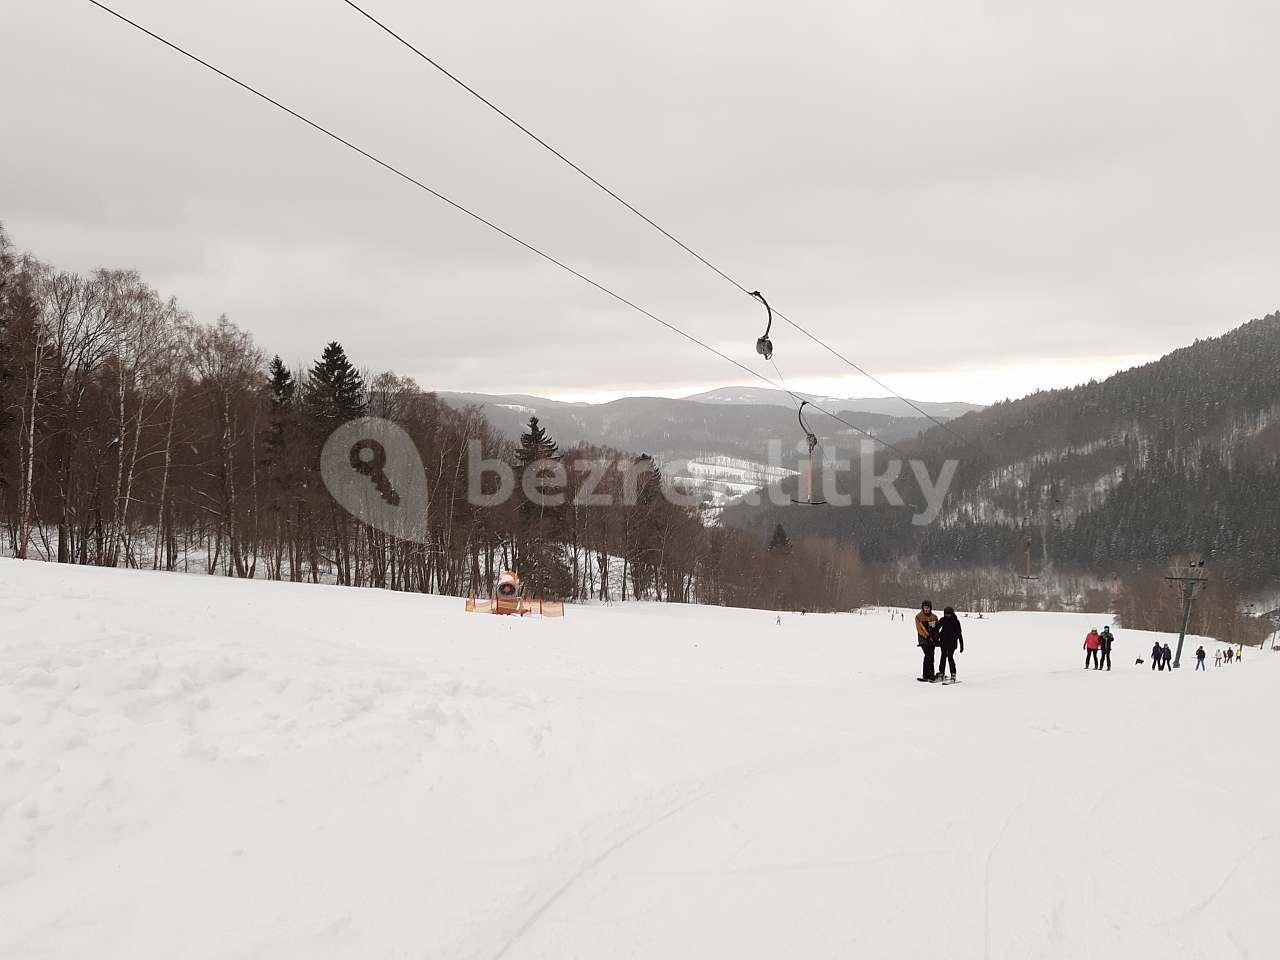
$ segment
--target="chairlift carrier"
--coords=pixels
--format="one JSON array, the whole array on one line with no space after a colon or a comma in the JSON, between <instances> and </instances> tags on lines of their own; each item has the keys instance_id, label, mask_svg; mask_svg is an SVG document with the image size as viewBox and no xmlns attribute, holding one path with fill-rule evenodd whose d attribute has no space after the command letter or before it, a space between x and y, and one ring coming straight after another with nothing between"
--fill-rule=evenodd
<instances>
[{"instance_id":1,"label":"chairlift carrier","mask_svg":"<svg viewBox=\"0 0 1280 960\"><path fill-rule=\"evenodd\" d=\"M817 437L807 425L803 416L804 407L810 404L808 400L801 402L797 412L799 424L806 437L806 441L808 450L806 467L807 487L807 495L805 500L793 499L794 503L813 506L826 505L826 500L814 500L814 453L819 443Z\"/></svg>"}]
</instances>

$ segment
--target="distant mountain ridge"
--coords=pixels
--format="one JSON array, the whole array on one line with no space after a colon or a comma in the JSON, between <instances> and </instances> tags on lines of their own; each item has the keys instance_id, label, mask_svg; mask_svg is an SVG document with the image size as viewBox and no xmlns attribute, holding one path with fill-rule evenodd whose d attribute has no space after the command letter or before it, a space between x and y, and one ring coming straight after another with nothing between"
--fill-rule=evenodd
<instances>
[{"instance_id":1,"label":"distant mountain ridge","mask_svg":"<svg viewBox=\"0 0 1280 960\"><path fill-rule=\"evenodd\" d=\"M788 446L802 439L794 402L778 391L763 391L784 399L782 403L763 396L760 403L743 400L726 403L690 398L628 397L606 403L563 402L524 394L498 395L457 392L437 392L439 399L456 408L479 407L494 429L514 440L524 430L530 416L536 415L563 447L583 443L669 458L715 455L763 462L771 439ZM852 408L849 401L826 401L822 405L860 429L892 443L914 437L930 422L917 415L908 417ZM857 432L831 418L818 414L806 419L823 440L851 442L859 438Z\"/></svg>"},{"instance_id":2,"label":"distant mountain ridge","mask_svg":"<svg viewBox=\"0 0 1280 960\"><path fill-rule=\"evenodd\" d=\"M854 398L840 398L794 391L802 396L826 407L863 413L873 413L906 418L922 417L920 410L940 419L950 419L983 409L983 405L959 401L911 401L919 410L915 409L904 400L896 397ZM731 404L767 404L792 407L794 402L789 394L783 391L765 387L743 386L731 386L707 391L689 396L683 399L704 403Z\"/></svg>"}]
</instances>

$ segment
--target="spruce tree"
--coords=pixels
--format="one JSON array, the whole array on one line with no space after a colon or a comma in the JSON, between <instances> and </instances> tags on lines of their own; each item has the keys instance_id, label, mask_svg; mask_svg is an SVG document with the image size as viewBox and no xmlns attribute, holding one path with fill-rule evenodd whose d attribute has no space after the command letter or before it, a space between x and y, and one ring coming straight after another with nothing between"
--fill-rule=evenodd
<instances>
[{"instance_id":1,"label":"spruce tree","mask_svg":"<svg viewBox=\"0 0 1280 960\"><path fill-rule=\"evenodd\" d=\"M650 455L643 454L633 460L631 467L634 475L634 502L625 505L623 539L624 559L630 571L633 595L637 600L656 583L656 560L660 552L658 514L661 508L662 476L661 469Z\"/></svg>"},{"instance_id":2,"label":"spruce tree","mask_svg":"<svg viewBox=\"0 0 1280 960\"><path fill-rule=\"evenodd\" d=\"M362 377L347 357L341 343L334 341L326 346L321 357L310 370L303 392L304 401L313 420L322 430L330 430L343 423L364 416L367 405L366 389Z\"/></svg>"},{"instance_id":3,"label":"spruce tree","mask_svg":"<svg viewBox=\"0 0 1280 960\"><path fill-rule=\"evenodd\" d=\"M781 555L786 555L791 552L792 546L787 534L781 523L778 523L768 543L767 548L770 553Z\"/></svg>"},{"instance_id":4,"label":"spruce tree","mask_svg":"<svg viewBox=\"0 0 1280 960\"><path fill-rule=\"evenodd\" d=\"M520 447L517 453L519 467L524 467L540 460L551 459L555 457L558 449L558 445L541 425L537 416L531 416L528 422L528 430L520 436Z\"/></svg>"},{"instance_id":5,"label":"spruce tree","mask_svg":"<svg viewBox=\"0 0 1280 960\"><path fill-rule=\"evenodd\" d=\"M268 373L270 394L270 401L273 414L278 415L285 413L292 407L297 391L297 383L292 373L283 363L280 357L276 354L269 365Z\"/></svg>"},{"instance_id":6,"label":"spruce tree","mask_svg":"<svg viewBox=\"0 0 1280 960\"><path fill-rule=\"evenodd\" d=\"M536 503L526 494L524 480L527 470L537 470L539 463L557 457L558 445L540 424L537 416L531 416L516 453L516 491L519 521L514 546L520 574L530 594L536 596L563 596L572 590L563 557L562 536L563 508Z\"/></svg>"},{"instance_id":7,"label":"spruce tree","mask_svg":"<svg viewBox=\"0 0 1280 960\"><path fill-rule=\"evenodd\" d=\"M278 473L283 450L286 445L286 428L294 410L298 383L291 372L276 354L268 367L268 385L270 410L267 440L267 452L263 462L268 469L269 476L275 477Z\"/></svg>"}]
</instances>

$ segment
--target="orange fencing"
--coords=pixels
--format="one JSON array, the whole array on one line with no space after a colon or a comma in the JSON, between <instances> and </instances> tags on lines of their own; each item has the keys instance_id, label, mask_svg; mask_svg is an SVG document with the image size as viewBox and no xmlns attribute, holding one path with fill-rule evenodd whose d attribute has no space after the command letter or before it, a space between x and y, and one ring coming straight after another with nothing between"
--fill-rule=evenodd
<instances>
[{"instance_id":1,"label":"orange fencing","mask_svg":"<svg viewBox=\"0 0 1280 960\"><path fill-rule=\"evenodd\" d=\"M512 598L497 596L493 602L493 612L498 614L523 616L530 612L528 601L518 597Z\"/></svg>"},{"instance_id":2,"label":"orange fencing","mask_svg":"<svg viewBox=\"0 0 1280 960\"><path fill-rule=\"evenodd\" d=\"M498 596L492 599L466 598L466 613L487 613L524 616L534 614L549 618L564 618L564 604L559 601L552 601L514 597L512 598Z\"/></svg>"}]
</instances>

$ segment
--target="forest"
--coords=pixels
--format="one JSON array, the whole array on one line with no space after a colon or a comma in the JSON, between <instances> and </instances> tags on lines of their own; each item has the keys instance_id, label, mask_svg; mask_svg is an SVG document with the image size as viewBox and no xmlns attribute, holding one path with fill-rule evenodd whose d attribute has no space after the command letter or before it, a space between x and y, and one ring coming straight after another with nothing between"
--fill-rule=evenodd
<instances>
[{"instance_id":1,"label":"forest","mask_svg":"<svg viewBox=\"0 0 1280 960\"><path fill-rule=\"evenodd\" d=\"M1040 392L965 415L897 445L900 453L923 460L933 476L946 459L959 464L940 521L923 528L911 526L910 511L885 505L786 515L793 533L828 536L857 544L864 560L879 565L911 560L926 568L986 565L1021 571L1029 544L1036 568L1091 572L1113 579L1164 566L1186 555L1205 559L1243 591L1273 588L1280 578L1280 318L1280 311L1251 321L1222 336L1199 341L1150 363L1075 387ZM782 518L777 507L735 507L725 511L725 521L764 535ZM907 502L920 497L905 469L901 485ZM839 476L836 485L856 489L857 477ZM880 463L899 454L894 451L881 454Z\"/></svg>"},{"instance_id":2,"label":"forest","mask_svg":"<svg viewBox=\"0 0 1280 960\"><path fill-rule=\"evenodd\" d=\"M821 535L767 545L752 533L703 525L698 510L661 495L662 472L642 454L580 446L562 449L535 418L517 443L498 434L477 408L454 409L406 376L365 370L347 355L337 330L306 370L292 370L226 317L201 322L129 270L63 271L17 249L0 227L0 494L8 553L59 562L383 588L453 595L487 595L502 569L519 569L529 589L539 596L572 600L652 599L787 609L850 609L866 599L870 575L853 549ZM426 478L425 538L405 542L359 522L339 506L321 481L317 460L325 439L339 426L368 415L402 426L418 448ZM577 460L620 459L638 466L643 479L633 503L614 495L606 505L580 505L572 494L559 508L533 504L522 491L494 507L468 503L466 459L469 444L523 472L549 456L565 464L571 484L582 482ZM602 490L618 493L623 479L616 468L604 477Z\"/></svg>"}]
</instances>

